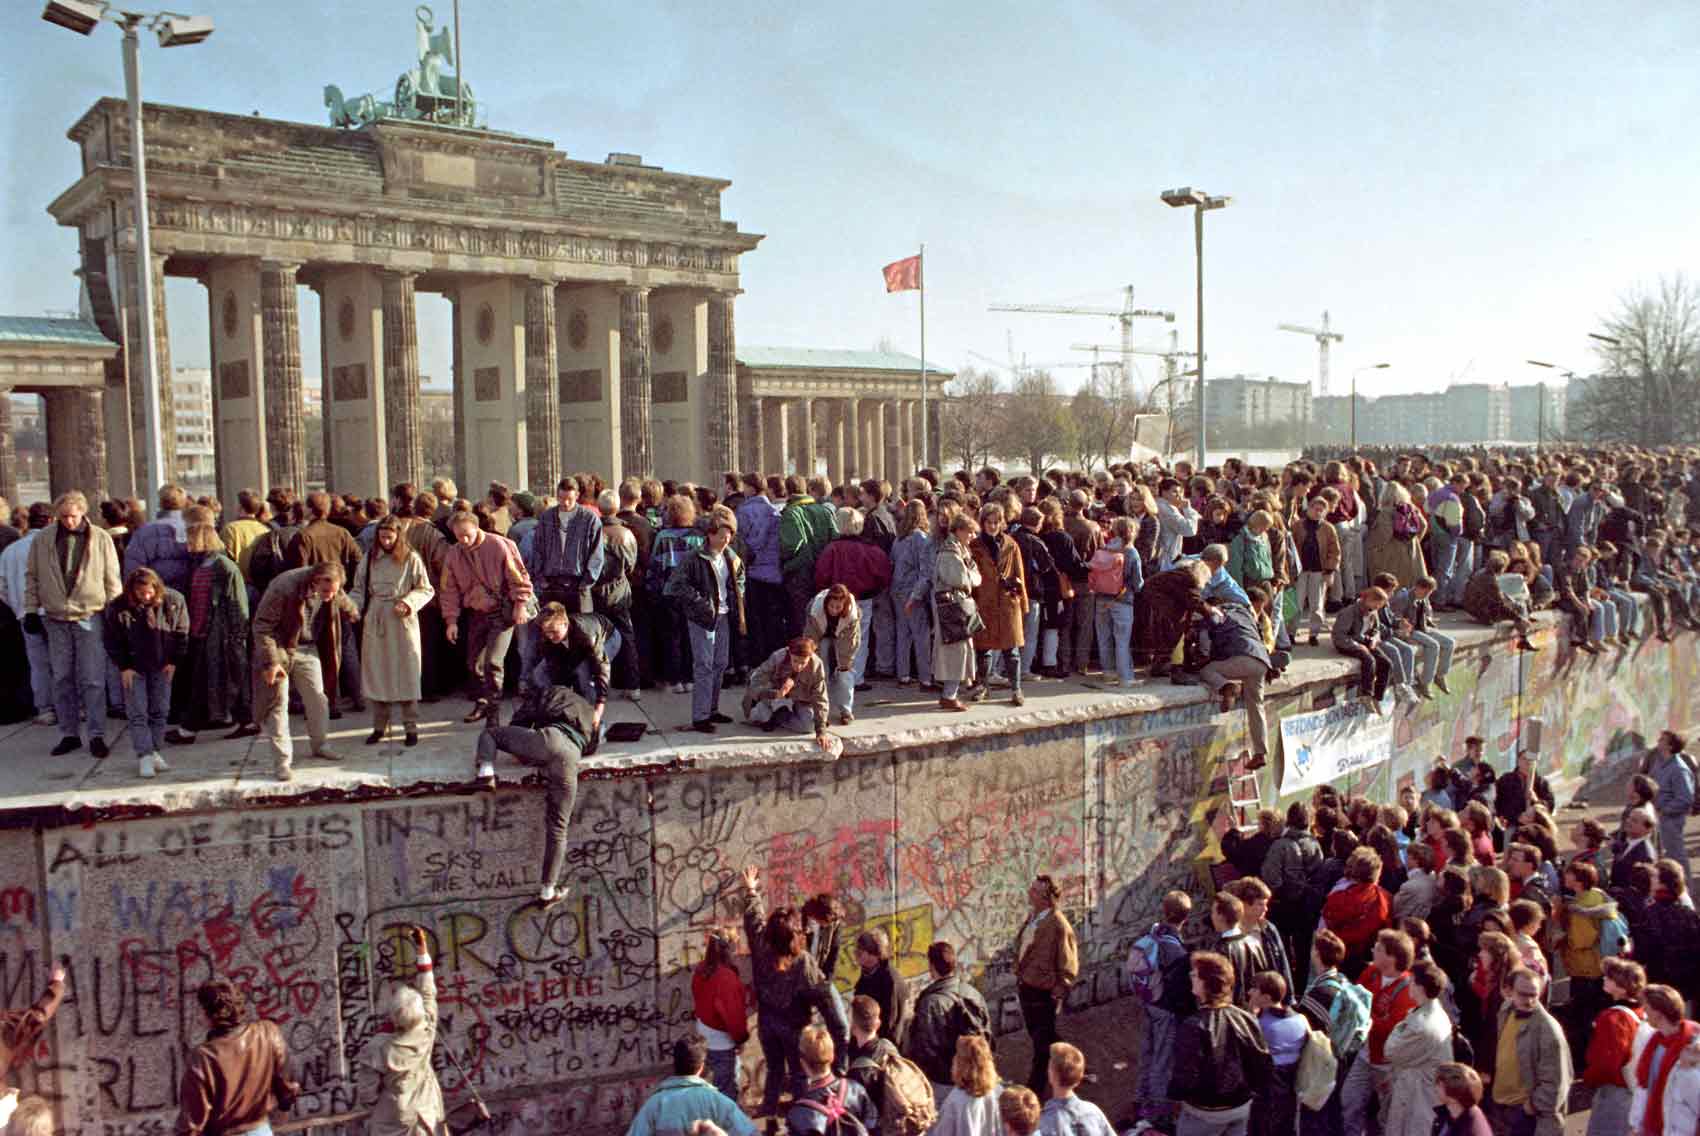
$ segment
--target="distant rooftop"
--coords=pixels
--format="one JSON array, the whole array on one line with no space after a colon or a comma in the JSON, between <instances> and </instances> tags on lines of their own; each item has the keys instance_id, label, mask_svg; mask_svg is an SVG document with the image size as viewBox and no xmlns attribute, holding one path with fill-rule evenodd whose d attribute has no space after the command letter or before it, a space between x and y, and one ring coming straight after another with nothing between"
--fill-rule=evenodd
<instances>
[{"instance_id":1,"label":"distant rooftop","mask_svg":"<svg viewBox=\"0 0 1700 1136\"><path fill-rule=\"evenodd\" d=\"M785 368L796 369L829 368L908 372L919 371L923 362L918 357L900 352L813 348L753 346L739 346L737 353L738 363L751 368ZM953 371L928 361L928 373L943 376L954 375Z\"/></svg>"},{"instance_id":2,"label":"distant rooftop","mask_svg":"<svg viewBox=\"0 0 1700 1136\"><path fill-rule=\"evenodd\" d=\"M116 344L106 338L93 323L80 319L16 316L0 316L0 344L117 348Z\"/></svg>"}]
</instances>

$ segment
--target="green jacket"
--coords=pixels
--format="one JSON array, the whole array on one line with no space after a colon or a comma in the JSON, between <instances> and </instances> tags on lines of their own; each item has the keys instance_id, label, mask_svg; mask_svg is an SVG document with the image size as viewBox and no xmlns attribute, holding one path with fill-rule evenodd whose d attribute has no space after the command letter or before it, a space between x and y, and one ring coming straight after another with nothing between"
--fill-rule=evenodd
<instances>
[{"instance_id":1,"label":"green jacket","mask_svg":"<svg viewBox=\"0 0 1700 1136\"><path fill-rule=\"evenodd\" d=\"M1270 546L1267 531L1261 539L1254 537L1248 527L1242 527L1235 535L1229 545L1229 556L1226 567L1230 576L1243 587L1252 583L1257 583L1272 579L1274 575Z\"/></svg>"},{"instance_id":2,"label":"green jacket","mask_svg":"<svg viewBox=\"0 0 1700 1136\"><path fill-rule=\"evenodd\" d=\"M803 575L812 583L815 561L819 553L835 534L835 523L832 509L804 493L790 496L780 515L779 540L782 573L786 576Z\"/></svg>"}]
</instances>

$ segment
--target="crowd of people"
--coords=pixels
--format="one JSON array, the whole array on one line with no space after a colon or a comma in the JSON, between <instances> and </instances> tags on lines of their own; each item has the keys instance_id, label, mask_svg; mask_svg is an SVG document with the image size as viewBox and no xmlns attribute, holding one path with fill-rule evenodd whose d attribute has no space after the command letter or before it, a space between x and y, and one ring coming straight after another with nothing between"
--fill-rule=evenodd
<instances>
[{"instance_id":1,"label":"crowd of people","mask_svg":"<svg viewBox=\"0 0 1700 1136\"><path fill-rule=\"evenodd\" d=\"M233 516L215 499L164 486L151 522L134 500L90 503L78 491L16 510L0 529L0 597L20 639L12 711L61 730L56 753L108 754L106 718L125 717L142 777L169 770L168 751L211 729L264 737L280 779L291 776L290 706L304 710L311 755L334 760L327 722L371 704L373 745L399 724L406 745L417 744L418 704L465 692L467 722L498 722L502 698L537 685L568 685L593 708L575 748L596 744L610 693L636 700L656 686L691 695L691 728L709 734L734 722L720 704L725 687L743 687L742 717L763 729L810 734L826 749L830 727L854 721L857 696L884 681L938 695L939 710L957 713L1001 687L1019 707L1025 681L1098 674L1130 687L1139 675L1199 683L1247 711L1254 764L1267 759L1264 689L1282 674L1301 635L1359 664L1358 694L1379 711L1388 695L1411 702L1445 690L1454 644L1434 613L1461 608L1481 624L1513 624L1528 650L1531 613L1546 606L1564 613L1575 648L1594 653L1696 622L1700 559L1700 461L1684 454L1614 451L1426 459L1296 461L1277 471L1229 459L1219 467L1124 465L1089 475L1058 470L1006 480L997 469L830 486L822 477L729 474L720 488L634 478L611 488L593 473L560 478L552 502L496 483L471 502L447 479L369 499L319 491L239 492Z\"/></svg>"},{"instance_id":2,"label":"crowd of people","mask_svg":"<svg viewBox=\"0 0 1700 1136\"><path fill-rule=\"evenodd\" d=\"M212 730L267 746L278 779L293 777L292 707L304 714L310 757L334 761L329 722L370 708L370 743L418 744L419 703L465 694L465 723L481 723L470 769L491 786L501 753L540 770L547 790L540 902L560 899L579 760L604 742L606 702L660 687L690 696L691 728L709 735L732 723L720 696L737 687L747 725L808 735L825 750L876 681L927 691L950 714L1001 689L1020 707L1024 682L1098 674L1127 688L1144 676L1205 684L1226 710L1244 704L1255 768L1269 755L1263 691L1289 666L1301 636L1357 663L1357 692L1373 710L1443 692L1455 645L1434 614L1460 608L1481 624L1511 624L1529 651L1532 612L1550 605L1568 617L1567 645L1590 654L1696 623L1700 559L1700 457L1628 450L1297 461L1281 469L1137 465L1006 478L996 469L831 485L819 477L729 474L723 486L563 476L551 501L495 483L475 502L445 479L366 500L323 491L239 492L235 510L166 485L150 522L137 501L90 502L75 490L12 512L0 531L0 624L15 669L7 712L61 733L53 754L108 756L107 719L124 718L141 777L169 772L168 752ZM1222 809L1210 825L1215 874L1207 913L1176 892L1130 964L1151 994L1141 1083L1150 1125L1186 1133L1391 1132L1479 1133L1486 1111L1509 1132L1557 1132L1574 1070L1651 1135L1684 1107L1694 1026L1680 1012L1699 993L1681 828L1694 799L1694 771L1680 738L1666 734L1618 834L1578 827L1561 855L1550 793L1526 760L1499 777L1472 751L1390 806L1319 796L1240 834ZM1020 1007L1035 1047L1027 1088L998 1091L990 1067L989 1013L943 941L928 950L929 982L911 1001L877 930L852 947L868 988L845 1006L830 980L840 958L829 897L768 913L752 874L744 930L767 1078L762 1105L796 1132L831 1132L851 1114L870 1130L907 1107L919 1132L1108 1132L1108 1122L1072 1093L1085 1075L1079 1051L1057 1039L1056 1010L1079 972L1072 930L1042 876L1014 953ZM730 1101L746 996L730 929L714 932L695 982L698 1030L673 1053L676 1078L633 1128L716 1085ZM1556 963L1570 979L1571 1040L1630 1037L1635 1054L1575 1055L1544 1005ZM431 999L423 986L394 1007L416 1060ZM747 1131L742 1114L696 1118ZM232 998L210 994L224 1023Z\"/></svg>"}]
</instances>

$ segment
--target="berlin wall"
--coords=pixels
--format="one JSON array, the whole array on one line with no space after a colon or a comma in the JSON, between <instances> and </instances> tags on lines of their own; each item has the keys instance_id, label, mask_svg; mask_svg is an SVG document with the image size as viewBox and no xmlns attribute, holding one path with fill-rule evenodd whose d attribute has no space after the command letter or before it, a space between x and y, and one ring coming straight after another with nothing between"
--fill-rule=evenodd
<instances>
[{"instance_id":1,"label":"berlin wall","mask_svg":"<svg viewBox=\"0 0 1700 1136\"><path fill-rule=\"evenodd\" d=\"M923 975L928 944L947 938L976 976L1004 1030L1018 1027L1009 956L1034 873L1055 875L1081 935L1085 975L1071 1005L1121 994L1120 964L1166 889L1193 883L1204 809L1231 796L1275 804L1279 760L1257 775L1242 770L1244 717L1199 704L824 761L687 770L583 781L573 823L570 898L544 911L535 903L543 797L535 788L105 821L82 827L0 831L0 1000L14 1008L40 994L50 959L64 956L71 974L64 1006L22 1084L57 1103L64 1131L138 1136L169 1131L185 1051L205 1034L193 990L217 974L247 986L255 1012L280 1024L305 1092L291 1120L327 1120L368 1107L374 1087L356 1076L358 1054L380 1030L380 998L390 982L413 975L406 926L423 924L433 937L442 1018L437 1071L452 1102L463 1080L444 1052L449 1049L497 1110L496 1132L619 1131L664 1068L668 1044L691 1023L689 976L708 924L731 918L742 865L757 863L777 900L830 890L846 908L845 949L864 925L887 927L904 974ZM1465 735L1481 734L1496 765L1507 767L1528 718L1544 719L1543 758L1564 798L1635 759L1661 727L1692 725L1700 686L1700 639L1594 659L1559 649L1549 630L1537 655L1517 655L1503 643L1459 652L1449 696L1394 712L1394 759L1356 774L1342 787L1388 800L1439 753L1459 753ZM1271 700L1270 717L1311 708L1327 688L1312 686ZM847 987L855 971L846 957L837 976Z\"/></svg>"}]
</instances>

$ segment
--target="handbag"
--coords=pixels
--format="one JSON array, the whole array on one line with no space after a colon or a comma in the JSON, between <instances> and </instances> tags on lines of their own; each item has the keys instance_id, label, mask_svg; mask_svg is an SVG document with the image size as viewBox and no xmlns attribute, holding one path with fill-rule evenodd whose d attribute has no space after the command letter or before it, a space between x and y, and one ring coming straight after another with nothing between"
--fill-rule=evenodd
<instances>
[{"instance_id":1,"label":"handbag","mask_svg":"<svg viewBox=\"0 0 1700 1136\"><path fill-rule=\"evenodd\" d=\"M949 645L966 641L978 632L984 630L985 624L972 597L961 591L941 591L934 594L941 643Z\"/></svg>"}]
</instances>

